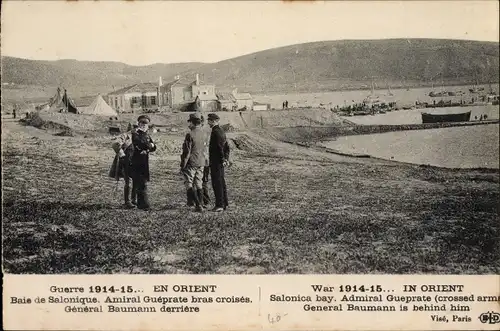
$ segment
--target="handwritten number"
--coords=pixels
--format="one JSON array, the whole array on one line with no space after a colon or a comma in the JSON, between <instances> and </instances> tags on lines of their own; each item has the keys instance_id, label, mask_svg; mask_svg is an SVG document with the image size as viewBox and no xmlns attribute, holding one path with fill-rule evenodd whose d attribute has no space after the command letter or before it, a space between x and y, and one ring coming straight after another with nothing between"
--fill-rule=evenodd
<instances>
[{"instance_id":1,"label":"handwritten number","mask_svg":"<svg viewBox=\"0 0 500 331\"><path fill-rule=\"evenodd\" d=\"M278 314L277 313L275 317L270 316L272 315L270 314L268 314L268 319L269 323L273 324L276 323L280 322L280 321L283 315L283 317L284 317L288 315L289 314L282 314L284 315Z\"/></svg>"}]
</instances>

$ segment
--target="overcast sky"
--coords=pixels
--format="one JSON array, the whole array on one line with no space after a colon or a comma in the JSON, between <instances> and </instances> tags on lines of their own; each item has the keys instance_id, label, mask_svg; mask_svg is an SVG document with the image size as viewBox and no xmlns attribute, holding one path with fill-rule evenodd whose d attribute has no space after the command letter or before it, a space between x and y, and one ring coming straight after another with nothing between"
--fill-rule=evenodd
<instances>
[{"instance_id":1,"label":"overcast sky","mask_svg":"<svg viewBox=\"0 0 500 331\"><path fill-rule=\"evenodd\" d=\"M2 5L1 55L44 60L71 59L99 61L117 61L135 65L196 61L205 62L214 62L270 48L312 41L348 39L411 38L444 38L489 41L499 41L499 4L497 0L471 2L463 1L409 2L405 1L377 2L373 1L346 3L336 2L294 3L249 1L245 2L168 2L80 1L76 2L58 1L4 1Z\"/></svg>"}]
</instances>

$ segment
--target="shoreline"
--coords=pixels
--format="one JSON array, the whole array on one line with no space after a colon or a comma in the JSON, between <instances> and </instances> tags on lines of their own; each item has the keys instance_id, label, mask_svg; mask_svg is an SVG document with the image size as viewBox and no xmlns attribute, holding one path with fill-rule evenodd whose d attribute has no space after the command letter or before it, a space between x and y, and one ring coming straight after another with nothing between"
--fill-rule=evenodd
<instances>
[{"instance_id":1,"label":"shoreline","mask_svg":"<svg viewBox=\"0 0 500 331\"><path fill-rule=\"evenodd\" d=\"M486 125L499 124L500 120L489 120L480 122L442 123L421 124L407 125L358 125L350 131L346 131L345 128L335 128L340 129L337 135L328 139L322 139L318 141L300 142L296 141L284 140L286 143L308 148L316 149L324 152L352 158L365 158L406 165L410 165L428 168L471 171L492 172L498 172L500 167L453 167L422 163L397 160L381 157L368 153L361 153L341 150L329 147L323 144L331 141L335 141L337 137L357 136L361 136L393 132L410 131L427 130L457 127L468 127L480 125ZM323 129L323 127L315 127L315 129ZM361 129L361 132L356 130L356 128Z\"/></svg>"}]
</instances>

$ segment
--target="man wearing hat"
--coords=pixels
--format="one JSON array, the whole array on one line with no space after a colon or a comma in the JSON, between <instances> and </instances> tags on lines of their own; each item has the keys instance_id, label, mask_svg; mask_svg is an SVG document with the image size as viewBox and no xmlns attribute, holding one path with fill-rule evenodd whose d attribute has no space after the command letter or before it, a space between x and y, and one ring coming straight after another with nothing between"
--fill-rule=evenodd
<instances>
[{"instance_id":1,"label":"man wearing hat","mask_svg":"<svg viewBox=\"0 0 500 331\"><path fill-rule=\"evenodd\" d=\"M229 164L229 154L230 152L224 131L219 125L219 121L220 119L218 115L214 113L210 113L208 116L208 124L212 129L209 146L209 159L211 179L215 197L215 206L211 211L220 212L224 210L228 207L228 201L226 185L224 175L224 167Z\"/></svg>"},{"instance_id":2,"label":"man wearing hat","mask_svg":"<svg viewBox=\"0 0 500 331\"><path fill-rule=\"evenodd\" d=\"M125 208L135 208L136 202L136 186L133 181L131 186L132 172L131 162L134 150L134 146L132 144L132 133L139 127L135 124L129 124L129 128L128 131L118 137L117 141L113 145L116 155L110 171L110 177L114 178L118 181L122 176L124 179L124 204Z\"/></svg>"},{"instance_id":3,"label":"man wearing hat","mask_svg":"<svg viewBox=\"0 0 500 331\"><path fill-rule=\"evenodd\" d=\"M137 209L149 210L150 206L148 197L147 184L150 180L149 161L149 153L156 151L156 146L153 141L148 132L150 120L149 116L145 115L138 116L138 126L136 130L132 132L132 144L134 149L131 161L131 166L133 182L136 188L137 204Z\"/></svg>"},{"instance_id":4,"label":"man wearing hat","mask_svg":"<svg viewBox=\"0 0 500 331\"><path fill-rule=\"evenodd\" d=\"M204 117L201 113L200 117L201 119L201 128L204 134L204 142L205 146L204 150L205 164L203 170L202 187L203 185L203 200L202 202L203 208L207 208L208 205L211 201L208 186L209 178L210 174L209 161L209 147L210 131L203 129L205 121ZM187 196L187 206L191 207L195 205L192 195L188 191Z\"/></svg>"},{"instance_id":5,"label":"man wearing hat","mask_svg":"<svg viewBox=\"0 0 500 331\"><path fill-rule=\"evenodd\" d=\"M181 155L181 163L180 168L185 180L185 184L188 197L188 201L190 200L194 201L196 208L198 212L202 211L203 197L203 171L205 164L205 148L206 142L205 135L201 128L201 117L199 113L194 113L189 115L189 119L188 120L190 132L186 134L183 146L183 151Z\"/></svg>"}]
</instances>

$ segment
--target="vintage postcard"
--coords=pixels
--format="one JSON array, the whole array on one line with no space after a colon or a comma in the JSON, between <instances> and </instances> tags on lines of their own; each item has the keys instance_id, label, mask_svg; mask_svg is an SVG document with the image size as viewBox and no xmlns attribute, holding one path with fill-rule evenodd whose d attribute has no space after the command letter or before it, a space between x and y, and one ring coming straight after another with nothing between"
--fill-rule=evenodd
<instances>
[{"instance_id":1,"label":"vintage postcard","mask_svg":"<svg viewBox=\"0 0 500 331\"><path fill-rule=\"evenodd\" d=\"M6 330L499 330L500 324L499 109L499 2L493 1L6 1L1 2L1 66L3 257L3 323Z\"/></svg>"}]
</instances>

